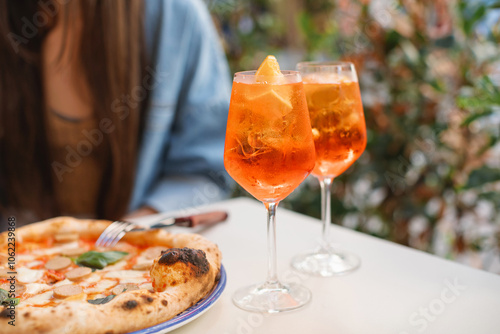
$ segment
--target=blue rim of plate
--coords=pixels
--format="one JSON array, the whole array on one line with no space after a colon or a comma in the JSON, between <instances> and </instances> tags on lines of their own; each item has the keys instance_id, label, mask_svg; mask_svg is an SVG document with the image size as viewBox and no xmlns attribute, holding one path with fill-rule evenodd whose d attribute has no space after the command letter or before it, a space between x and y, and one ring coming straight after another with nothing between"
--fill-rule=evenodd
<instances>
[{"instance_id":1,"label":"blue rim of plate","mask_svg":"<svg viewBox=\"0 0 500 334\"><path fill-rule=\"evenodd\" d=\"M209 294L194 305L177 315L173 318L167 321L154 326L149 327L138 331L131 332L128 334L151 334L160 332L175 326L179 328L182 322L188 322L194 318L200 315L213 305L220 297L225 288L227 279L225 269L223 265L221 265L220 272L220 278L217 284Z\"/></svg>"}]
</instances>

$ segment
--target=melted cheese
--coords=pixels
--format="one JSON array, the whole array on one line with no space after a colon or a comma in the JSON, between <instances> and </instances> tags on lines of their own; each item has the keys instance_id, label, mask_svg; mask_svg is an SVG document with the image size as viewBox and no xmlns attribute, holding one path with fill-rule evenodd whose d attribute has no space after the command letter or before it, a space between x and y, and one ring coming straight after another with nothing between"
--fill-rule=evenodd
<instances>
[{"instance_id":1,"label":"melted cheese","mask_svg":"<svg viewBox=\"0 0 500 334\"><path fill-rule=\"evenodd\" d=\"M26 285L26 294L31 294L29 295L37 294L43 291L52 289L54 287L46 284L35 283L31 283Z\"/></svg>"},{"instance_id":2,"label":"melted cheese","mask_svg":"<svg viewBox=\"0 0 500 334\"><path fill-rule=\"evenodd\" d=\"M25 267L30 268L42 265L45 263L42 261L32 261L34 262L30 262L25 265Z\"/></svg>"},{"instance_id":3,"label":"melted cheese","mask_svg":"<svg viewBox=\"0 0 500 334\"><path fill-rule=\"evenodd\" d=\"M146 279L144 277L145 271L127 270L120 270L118 271L106 272L103 277L111 278L115 278L119 279L120 283L133 283L137 284L144 283Z\"/></svg>"},{"instance_id":4,"label":"melted cheese","mask_svg":"<svg viewBox=\"0 0 500 334\"><path fill-rule=\"evenodd\" d=\"M21 267L17 269L17 279L19 282L26 283L33 283L39 280L43 277L44 271L45 270L38 270Z\"/></svg>"},{"instance_id":5,"label":"melted cheese","mask_svg":"<svg viewBox=\"0 0 500 334\"><path fill-rule=\"evenodd\" d=\"M99 281L100 279L101 281L101 275L100 275L97 272L93 273L91 275L77 283L79 285L85 288Z\"/></svg>"},{"instance_id":6,"label":"melted cheese","mask_svg":"<svg viewBox=\"0 0 500 334\"><path fill-rule=\"evenodd\" d=\"M128 262L127 261L122 259L118 262L112 265L109 265L105 267L102 271L112 271L121 270L125 268L128 264Z\"/></svg>"},{"instance_id":7,"label":"melted cheese","mask_svg":"<svg viewBox=\"0 0 500 334\"><path fill-rule=\"evenodd\" d=\"M42 249L37 250L36 253L38 256L45 255L61 254L64 250L77 248L80 246L79 245L78 241L74 241L72 242L63 244L60 246L58 246Z\"/></svg>"},{"instance_id":8,"label":"melted cheese","mask_svg":"<svg viewBox=\"0 0 500 334\"><path fill-rule=\"evenodd\" d=\"M62 244L63 245L46 248L38 248L34 250L32 254L16 254L16 259L18 263L22 262L26 263L27 262L33 262L41 256L48 255L61 254L64 250L77 248L79 245L78 241L74 241L74 242ZM29 264L25 266L30 266Z\"/></svg>"},{"instance_id":9,"label":"melted cheese","mask_svg":"<svg viewBox=\"0 0 500 334\"><path fill-rule=\"evenodd\" d=\"M21 301L22 305L39 305L37 306L48 304L51 300L53 295L53 291L47 291L47 292L34 296L23 301Z\"/></svg>"},{"instance_id":10,"label":"melted cheese","mask_svg":"<svg viewBox=\"0 0 500 334\"><path fill-rule=\"evenodd\" d=\"M21 262L27 262L34 261L36 260L36 256L31 254L19 254L17 255L16 256L16 261Z\"/></svg>"},{"instance_id":11,"label":"melted cheese","mask_svg":"<svg viewBox=\"0 0 500 334\"><path fill-rule=\"evenodd\" d=\"M95 293L101 293L117 285L118 283L116 280L104 279L99 281L92 287L84 288L84 292L88 294Z\"/></svg>"}]
</instances>

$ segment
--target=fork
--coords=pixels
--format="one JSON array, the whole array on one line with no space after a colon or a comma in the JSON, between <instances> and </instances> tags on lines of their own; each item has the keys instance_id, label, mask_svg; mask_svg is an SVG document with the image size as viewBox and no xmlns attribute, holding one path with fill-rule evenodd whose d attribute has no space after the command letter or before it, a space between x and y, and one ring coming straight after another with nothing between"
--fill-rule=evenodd
<instances>
[{"instance_id":1,"label":"fork","mask_svg":"<svg viewBox=\"0 0 500 334\"><path fill-rule=\"evenodd\" d=\"M151 226L142 226L131 222L118 220L111 223L101 234L95 243L95 247L113 247L124 237L126 233L133 231L138 231L161 228L175 225L179 226L194 227L201 225L211 225L226 220L228 216L226 212L220 211L215 211L211 212L203 213L189 216L177 217L171 217L163 218L159 220Z\"/></svg>"}]
</instances>

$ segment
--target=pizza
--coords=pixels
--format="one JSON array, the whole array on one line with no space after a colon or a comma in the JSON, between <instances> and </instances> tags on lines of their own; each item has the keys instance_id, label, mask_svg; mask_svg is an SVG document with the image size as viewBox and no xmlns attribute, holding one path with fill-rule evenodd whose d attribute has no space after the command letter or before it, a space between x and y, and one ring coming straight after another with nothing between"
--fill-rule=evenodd
<instances>
[{"instance_id":1,"label":"pizza","mask_svg":"<svg viewBox=\"0 0 500 334\"><path fill-rule=\"evenodd\" d=\"M170 319L193 305L212 290L220 277L221 255L217 245L197 234L173 234L160 229L127 233L117 245L111 248L97 249L94 244L101 233L111 222L100 220L83 220L67 217L59 217L22 227L13 232L3 232L0 236L0 333L69 333L73 334L104 333L124 333L146 328Z\"/></svg>"}]
</instances>

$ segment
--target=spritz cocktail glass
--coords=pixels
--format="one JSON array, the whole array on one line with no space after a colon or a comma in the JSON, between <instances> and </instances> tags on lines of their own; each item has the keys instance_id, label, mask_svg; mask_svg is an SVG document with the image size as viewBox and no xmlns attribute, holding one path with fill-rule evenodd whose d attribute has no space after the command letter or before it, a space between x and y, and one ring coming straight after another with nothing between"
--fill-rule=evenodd
<instances>
[{"instance_id":1,"label":"spritz cocktail glass","mask_svg":"<svg viewBox=\"0 0 500 334\"><path fill-rule=\"evenodd\" d=\"M292 261L293 268L302 272L318 276L330 276L344 274L357 269L360 265L360 259L355 255L349 252L337 249L330 244L331 204L331 185L334 178L340 175L350 167L362 154L366 146L366 128L358 81L354 65L349 62L302 62L297 65L297 69L301 72L303 79L311 121L312 129L316 152L316 164L312 174L319 180L321 188L321 212L323 223L322 240L319 249L296 256Z\"/></svg>"},{"instance_id":2,"label":"spritz cocktail glass","mask_svg":"<svg viewBox=\"0 0 500 334\"><path fill-rule=\"evenodd\" d=\"M309 175L315 164L315 152L305 94L300 74L295 71L282 71L279 77L258 75L253 71L235 73L234 78L227 127L224 157L225 168L234 180L256 198L264 203L267 211L268 253L268 279L263 283L241 288L233 294L233 301L240 308L251 311L274 313L296 309L306 304L311 299L311 292L306 288L297 284L283 284L277 278L275 212L279 202L287 196Z\"/></svg>"}]
</instances>

